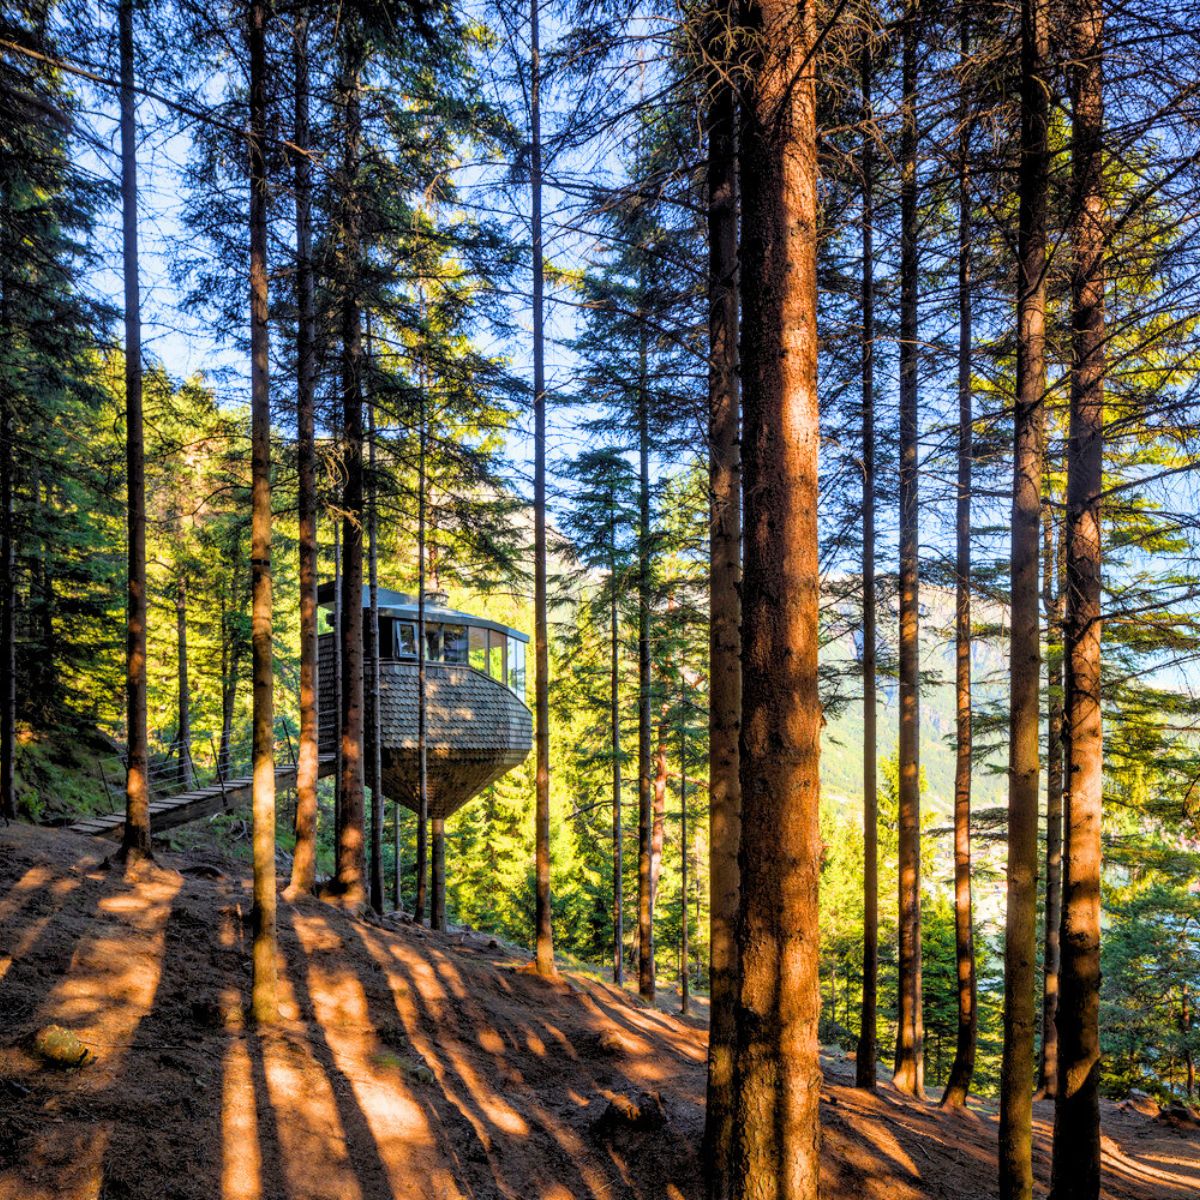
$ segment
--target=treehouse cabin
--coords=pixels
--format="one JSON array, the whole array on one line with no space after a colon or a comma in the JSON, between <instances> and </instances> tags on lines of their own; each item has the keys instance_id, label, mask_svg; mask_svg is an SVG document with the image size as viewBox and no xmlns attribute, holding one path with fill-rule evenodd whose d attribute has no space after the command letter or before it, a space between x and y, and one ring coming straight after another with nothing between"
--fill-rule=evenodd
<instances>
[{"instance_id":1,"label":"treehouse cabin","mask_svg":"<svg viewBox=\"0 0 1200 1200\"><path fill-rule=\"evenodd\" d=\"M428 815L438 823L526 758L532 746L532 718L525 702L527 636L495 622L445 607L445 595L427 592L424 616L426 675L426 750ZM383 794L415 811L419 811L418 720L418 602L411 596L379 587L380 663L379 695ZM331 631L319 635L319 722L321 755L336 753L339 727L338 668L334 628L335 586L328 582L319 588L318 599ZM368 685L364 687L366 756L370 762L374 698ZM365 675L368 681L371 644L368 588L363 587Z\"/></svg>"}]
</instances>

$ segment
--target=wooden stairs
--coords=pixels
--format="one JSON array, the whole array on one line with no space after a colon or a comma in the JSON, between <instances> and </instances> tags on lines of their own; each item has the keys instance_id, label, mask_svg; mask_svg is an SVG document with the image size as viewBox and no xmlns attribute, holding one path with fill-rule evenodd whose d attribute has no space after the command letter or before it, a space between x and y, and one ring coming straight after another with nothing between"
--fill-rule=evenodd
<instances>
[{"instance_id":1,"label":"wooden stairs","mask_svg":"<svg viewBox=\"0 0 1200 1200\"><path fill-rule=\"evenodd\" d=\"M160 799L150 799L151 832L155 834L238 807L250 800L253 780L251 775L245 775ZM119 838L123 833L125 814L121 812L93 816L67 826L73 832L93 836ZM295 785L296 767L293 763L276 766L276 789L291 787ZM319 757L319 776L323 777L332 774L336 767L336 756L328 755Z\"/></svg>"}]
</instances>

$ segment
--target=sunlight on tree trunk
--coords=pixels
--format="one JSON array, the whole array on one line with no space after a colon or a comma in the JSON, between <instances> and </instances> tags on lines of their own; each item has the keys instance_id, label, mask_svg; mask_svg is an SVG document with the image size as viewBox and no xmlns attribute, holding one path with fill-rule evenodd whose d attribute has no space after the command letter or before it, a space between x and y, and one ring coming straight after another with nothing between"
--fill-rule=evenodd
<instances>
[{"instance_id":1,"label":"sunlight on tree trunk","mask_svg":"<svg viewBox=\"0 0 1200 1200\"><path fill-rule=\"evenodd\" d=\"M127 729L126 789L126 816L119 858L134 859L151 855L148 767L147 701L147 627L145 474L140 295L138 271L138 220L133 19L133 0L120 0L118 7L121 89L120 98L121 178L123 237L127 493L128 589L126 673Z\"/></svg>"},{"instance_id":2,"label":"sunlight on tree trunk","mask_svg":"<svg viewBox=\"0 0 1200 1200\"><path fill-rule=\"evenodd\" d=\"M538 0L530 0L530 32L531 46L529 108L531 136L530 154L533 257L533 396L535 427L535 550L535 732L536 744L535 815L535 966L540 975L555 975L551 900L550 861L549 667L548 632L546 500L546 397L544 371L544 273L542 231L542 176L540 108L541 73Z\"/></svg>"},{"instance_id":3,"label":"sunlight on tree trunk","mask_svg":"<svg viewBox=\"0 0 1200 1200\"><path fill-rule=\"evenodd\" d=\"M341 311L342 466L343 474L342 562L340 632L342 668L340 806L336 858L336 890L343 903L353 907L365 901L363 638L363 562L364 516L361 289L361 202L359 178L362 136L360 98L361 74L366 52L358 17L349 14L342 25L338 91L344 118L342 165L341 229L343 264Z\"/></svg>"},{"instance_id":4,"label":"sunlight on tree trunk","mask_svg":"<svg viewBox=\"0 0 1200 1200\"><path fill-rule=\"evenodd\" d=\"M1047 706L1047 828L1043 973L1042 1038L1036 1098L1054 1099L1057 1092L1057 1012L1060 960L1060 934L1062 898L1063 772L1062 604L1064 597L1063 578L1065 540L1060 529L1056 540L1054 514L1049 504L1045 504L1043 514L1043 606L1046 622Z\"/></svg>"},{"instance_id":5,"label":"sunlight on tree trunk","mask_svg":"<svg viewBox=\"0 0 1200 1200\"><path fill-rule=\"evenodd\" d=\"M1005 948L1004 1033L1000 1104L999 1158L1001 1200L1032 1200L1032 1102L1034 1053L1039 790L1040 648L1040 530L1043 462L1042 433L1046 377L1045 336L1046 215L1049 162L1049 93L1045 76L1045 19L1041 0L1021 0L1021 151L1018 184L1018 280L1010 598L1010 686L1007 893Z\"/></svg>"},{"instance_id":6,"label":"sunlight on tree trunk","mask_svg":"<svg viewBox=\"0 0 1200 1200\"><path fill-rule=\"evenodd\" d=\"M1101 705L1101 500L1104 439L1106 210L1103 171L1103 0L1074 0L1069 11L1071 66L1073 201L1071 226L1073 351L1068 446L1064 726L1067 751L1067 788L1064 804L1063 898L1059 1011L1059 1078L1055 1112L1052 1194L1055 1200L1095 1200L1100 1190L1099 1043L1101 833L1103 767Z\"/></svg>"},{"instance_id":7,"label":"sunlight on tree trunk","mask_svg":"<svg viewBox=\"0 0 1200 1200\"><path fill-rule=\"evenodd\" d=\"M274 723L272 621L270 436L267 240L268 181L264 147L266 136L266 76L265 27L268 12L264 0L251 0L248 29L250 96L250 224L251 390L252 442L252 552L253 756L253 906L252 910L253 950L252 1014L258 1023L270 1023L277 1019Z\"/></svg>"},{"instance_id":8,"label":"sunlight on tree trunk","mask_svg":"<svg viewBox=\"0 0 1200 1200\"><path fill-rule=\"evenodd\" d=\"M861 312L862 564L863 799L863 976L860 1030L856 1052L855 1078L857 1087L873 1089L876 1085L878 1050L877 1026L879 939L878 883L877 684L877 630L876 626L874 365L875 361L874 186L873 73L872 49L869 39L861 54L862 117L865 125L861 153L863 199L862 216Z\"/></svg>"},{"instance_id":9,"label":"sunlight on tree trunk","mask_svg":"<svg viewBox=\"0 0 1200 1200\"><path fill-rule=\"evenodd\" d=\"M819 954L818 885L821 852L819 832L818 557L817 237L818 189L815 80L809 54L815 38L814 9L770 0L747 11L757 45L749 64L742 156L744 327L743 357L744 443L743 719L740 748L742 827L740 858L741 899L737 928L740 963L735 1076L736 1196L748 1200L816 1200L820 1174Z\"/></svg>"},{"instance_id":10,"label":"sunlight on tree trunk","mask_svg":"<svg viewBox=\"0 0 1200 1200\"><path fill-rule=\"evenodd\" d=\"M971 250L972 240L971 195L969 171L970 131L968 100L965 84L960 87L958 190L958 286L959 332L957 385L959 410L957 460L955 602L955 689L956 705L954 835L954 888L957 1000L958 1019L955 1056L941 1102L946 1107L965 1106L974 1071L978 1025L972 891L971 812L972 779L971 572L971 497L973 464ZM960 9L960 63L969 59L968 9Z\"/></svg>"},{"instance_id":11,"label":"sunlight on tree trunk","mask_svg":"<svg viewBox=\"0 0 1200 1200\"><path fill-rule=\"evenodd\" d=\"M899 520L900 524L899 599L899 942L898 1023L893 1081L899 1090L921 1098L924 1092L923 1013L920 883L919 640L919 548L918 301L919 281L917 187L918 118L917 112L919 0L906 0L902 29L902 89L900 155L901 220L899 390L900 413Z\"/></svg>"},{"instance_id":12,"label":"sunlight on tree trunk","mask_svg":"<svg viewBox=\"0 0 1200 1200\"><path fill-rule=\"evenodd\" d=\"M317 703L317 597L318 575L315 421L316 329L315 294L312 254L312 167L309 151L309 101L308 14L306 5L297 15L293 30L293 62L295 85L293 129L296 257L297 465L299 628L299 740L296 783L295 844L290 889L293 894L311 892L315 885L318 808L319 737Z\"/></svg>"},{"instance_id":13,"label":"sunlight on tree trunk","mask_svg":"<svg viewBox=\"0 0 1200 1200\"><path fill-rule=\"evenodd\" d=\"M726 1200L732 1193L733 1137L733 1060L735 1044L736 958L735 925L739 891L737 857L740 838L740 797L738 744L742 705L740 646L741 601L740 400L738 374L738 234L736 96L725 72L731 53L733 11L722 6L708 34L705 52L710 62L706 122L708 138L707 183L709 252L708 271L708 388L710 520L709 555L710 680L709 705L710 1006L707 1095L703 1152L707 1200Z\"/></svg>"}]
</instances>

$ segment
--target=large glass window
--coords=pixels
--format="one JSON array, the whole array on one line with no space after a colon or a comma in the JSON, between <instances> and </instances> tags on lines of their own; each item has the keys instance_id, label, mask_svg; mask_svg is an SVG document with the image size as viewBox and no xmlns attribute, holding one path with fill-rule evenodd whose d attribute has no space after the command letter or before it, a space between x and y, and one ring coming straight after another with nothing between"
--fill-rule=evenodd
<instances>
[{"instance_id":1,"label":"large glass window","mask_svg":"<svg viewBox=\"0 0 1200 1200\"><path fill-rule=\"evenodd\" d=\"M468 663L468 641L466 627L461 625L448 625L443 626L443 660L448 663Z\"/></svg>"},{"instance_id":2,"label":"large glass window","mask_svg":"<svg viewBox=\"0 0 1200 1200\"><path fill-rule=\"evenodd\" d=\"M482 673L486 673L488 664L487 629L472 626L468 628L469 660L471 666Z\"/></svg>"},{"instance_id":3,"label":"large glass window","mask_svg":"<svg viewBox=\"0 0 1200 1200\"><path fill-rule=\"evenodd\" d=\"M508 685L520 698L524 699L526 684L525 667L526 647L524 642L515 638L509 638Z\"/></svg>"},{"instance_id":4,"label":"large glass window","mask_svg":"<svg viewBox=\"0 0 1200 1200\"><path fill-rule=\"evenodd\" d=\"M488 674L492 678L502 682L506 679L506 636L500 632L488 630L489 644L489 657Z\"/></svg>"},{"instance_id":5,"label":"large glass window","mask_svg":"<svg viewBox=\"0 0 1200 1200\"><path fill-rule=\"evenodd\" d=\"M413 622L397 621L395 625L395 657L399 659L416 659L417 655L416 627Z\"/></svg>"},{"instance_id":6,"label":"large glass window","mask_svg":"<svg viewBox=\"0 0 1200 1200\"><path fill-rule=\"evenodd\" d=\"M425 656L427 662L442 662L443 640L443 627L439 624L427 624L425 628Z\"/></svg>"}]
</instances>

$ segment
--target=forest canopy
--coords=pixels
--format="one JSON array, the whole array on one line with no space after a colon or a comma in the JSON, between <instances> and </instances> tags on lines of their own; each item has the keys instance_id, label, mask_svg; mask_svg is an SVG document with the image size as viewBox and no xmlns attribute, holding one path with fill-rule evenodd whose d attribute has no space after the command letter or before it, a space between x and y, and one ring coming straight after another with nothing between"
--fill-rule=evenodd
<instances>
[{"instance_id":1,"label":"forest canopy","mask_svg":"<svg viewBox=\"0 0 1200 1200\"><path fill-rule=\"evenodd\" d=\"M710 1031L704 1165L708 1197L817 1195L818 1045L853 1062L859 1087L998 1101L1000 1193L1033 1196L1033 1096L1053 1100L1055 1200L1100 1194L1100 1097L1196 1106L1200 966L1200 20L1184 9L1078 0L611 5L296 0L5 0L0 13L0 801L6 818L118 834L122 864L210 840L254 869L253 1016L274 1019L276 891L487 933L530 948L544 976L569 963L662 1005L702 1000ZM441 713L466 674L508 714L503 770L452 775ZM162 801L238 785L240 803L160 831ZM403 677L412 744L388 740Z\"/></svg>"}]
</instances>

